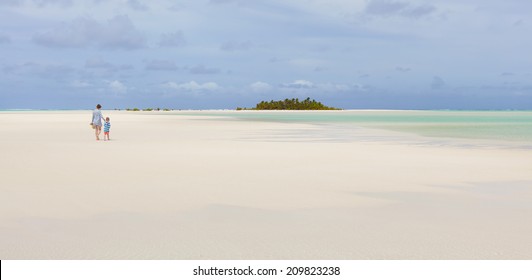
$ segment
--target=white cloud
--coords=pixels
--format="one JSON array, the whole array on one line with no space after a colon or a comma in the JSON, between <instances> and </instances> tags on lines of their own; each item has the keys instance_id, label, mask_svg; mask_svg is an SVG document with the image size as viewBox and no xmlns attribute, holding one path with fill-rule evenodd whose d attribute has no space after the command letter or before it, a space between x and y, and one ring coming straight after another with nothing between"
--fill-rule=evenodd
<instances>
[{"instance_id":1,"label":"white cloud","mask_svg":"<svg viewBox=\"0 0 532 280\"><path fill-rule=\"evenodd\" d=\"M161 86L172 89L177 90L193 91L206 90L210 91L215 90L220 88L220 87L217 83L213 82L207 82L202 84L198 83L196 81L192 81L188 82L179 84L174 82L169 82L165 83Z\"/></svg>"},{"instance_id":2,"label":"white cloud","mask_svg":"<svg viewBox=\"0 0 532 280\"><path fill-rule=\"evenodd\" d=\"M0 2L0 6L4 5L9 6L17 6L22 4L24 2L21 0L1 0Z\"/></svg>"},{"instance_id":3,"label":"white cloud","mask_svg":"<svg viewBox=\"0 0 532 280\"><path fill-rule=\"evenodd\" d=\"M137 0L128 0L127 3L130 7L131 8L138 11L145 11L149 10L149 7L146 5L142 3Z\"/></svg>"},{"instance_id":4,"label":"white cloud","mask_svg":"<svg viewBox=\"0 0 532 280\"><path fill-rule=\"evenodd\" d=\"M272 86L269 84L264 82L258 81L256 82L251 84L250 87L254 92L263 92L268 91L272 89Z\"/></svg>"},{"instance_id":5,"label":"white cloud","mask_svg":"<svg viewBox=\"0 0 532 280\"><path fill-rule=\"evenodd\" d=\"M160 39L159 46L164 47L181 47L187 44L186 43L186 42L182 31L175 31L177 32L168 33L164 33L162 34Z\"/></svg>"},{"instance_id":6,"label":"white cloud","mask_svg":"<svg viewBox=\"0 0 532 280\"><path fill-rule=\"evenodd\" d=\"M314 86L315 85L311 82L307 80L296 80L290 83L285 83L281 85L282 87L289 88L313 88Z\"/></svg>"},{"instance_id":7,"label":"white cloud","mask_svg":"<svg viewBox=\"0 0 532 280\"><path fill-rule=\"evenodd\" d=\"M530 59L527 55L531 39L522 35L532 30L532 22L528 21L532 1L513 0L493 1L359 0L355 1L337 0L250 1L239 0L172 1L124 0L0 0L0 50L0 73L5 77L0 91L1 107L24 98L10 98L9 92L29 92L20 103L31 102L56 105L46 97L91 85L80 93L89 94L97 89L112 94L110 83L116 80L114 91L126 90L131 103L151 102L161 94L199 96L212 93L209 102L230 108L252 95L297 97L316 96L326 103L328 97L351 96L344 101L356 100L356 93L365 90L373 95L369 106L411 106L403 99L416 94L440 98L442 94L455 91L460 86L496 85L505 82L531 86ZM84 99L65 94L65 104L77 104ZM514 92L509 87L498 90L503 103L504 94ZM197 107L208 106L205 100L198 99ZM149 6L149 10L141 13L133 8L143 9L142 4ZM467 93L472 95L482 90L476 88ZM413 24L415 18L420 18L423 24ZM494 42L520 42L515 44L498 44ZM451 66L448 61L456 61L460 66ZM163 87L162 82L175 81ZM427 104L441 105L436 100ZM532 104L529 98L521 103ZM140 49L132 52L120 50ZM27 38L35 40L27 44ZM460 41L460 49L454 46Z\"/></svg>"},{"instance_id":8,"label":"white cloud","mask_svg":"<svg viewBox=\"0 0 532 280\"><path fill-rule=\"evenodd\" d=\"M376 15L390 15L395 14L408 7L408 3L402 1L380 0L372 0L370 1L369 1L365 9L366 13Z\"/></svg>"},{"instance_id":9,"label":"white cloud","mask_svg":"<svg viewBox=\"0 0 532 280\"><path fill-rule=\"evenodd\" d=\"M320 93L327 92L342 92L354 90L359 91L364 89L364 86L357 84L347 85L349 84L333 83L329 82L325 83L314 83L310 81L306 80L296 80L289 83L284 83L279 86L281 89L293 91L294 90L305 92L311 91Z\"/></svg>"},{"instance_id":10,"label":"white cloud","mask_svg":"<svg viewBox=\"0 0 532 280\"><path fill-rule=\"evenodd\" d=\"M340 91L347 91L356 87L359 85L351 86L343 84L327 83L322 83L324 84L320 84L316 85L317 88L323 91L335 92Z\"/></svg>"},{"instance_id":11,"label":"white cloud","mask_svg":"<svg viewBox=\"0 0 532 280\"><path fill-rule=\"evenodd\" d=\"M370 0L365 9L365 13L376 16L392 16L396 15L405 17L416 18L422 17L430 14L436 11L436 7L430 4L426 4L416 5L405 1L383 0Z\"/></svg>"},{"instance_id":12,"label":"white cloud","mask_svg":"<svg viewBox=\"0 0 532 280\"><path fill-rule=\"evenodd\" d=\"M33 37L33 41L38 44L48 47L71 48L78 48L97 45L98 47L112 49L137 49L145 47L146 43L145 37L133 24L126 14L121 16L116 16L110 19L105 23L101 23L91 18L78 18L69 23L64 23L60 26L46 32L38 33Z\"/></svg>"},{"instance_id":13,"label":"white cloud","mask_svg":"<svg viewBox=\"0 0 532 280\"><path fill-rule=\"evenodd\" d=\"M197 74L201 75L208 74L216 74L220 73L220 69L216 68L210 68L206 67L203 65L199 65L195 66L191 66L193 67L186 66L185 69L188 69L189 73L192 74Z\"/></svg>"},{"instance_id":14,"label":"white cloud","mask_svg":"<svg viewBox=\"0 0 532 280\"><path fill-rule=\"evenodd\" d=\"M71 83L72 88L73 87L78 88L86 88L92 86L92 84L89 84L91 83L84 81L76 80Z\"/></svg>"},{"instance_id":15,"label":"white cloud","mask_svg":"<svg viewBox=\"0 0 532 280\"><path fill-rule=\"evenodd\" d=\"M407 67L405 67L397 66L395 69L396 71L401 72L407 72L411 71L411 68Z\"/></svg>"},{"instance_id":16,"label":"white cloud","mask_svg":"<svg viewBox=\"0 0 532 280\"><path fill-rule=\"evenodd\" d=\"M240 42L230 41L223 43L220 47L221 50L226 51L232 52L235 51L240 51L247 50L251 49L254 45L251 41L247 40L249 41Z\"/></svg>"},{"instance_id":17,"label":"white cloud","mask_svg":"<svg viewBox=\"0 0 532 280\"><path fill-rule=\"evenodd\" d=\"M170 60L151 60L153 61L149 61L146 65L146 70L163 71L173 71L178 70L178 68L174 62Z\"/></svg>"},{"instance_id":18,"label":"white cloud","mask_svg":"<svg viewBox=\"0 0 532 280\"><path fill-rule=\"evenodd\" d=\"M8 74L26 76L39 77L49 79L61 80L69 76L75 75L76 69L68 65L53 63L47 64L36 62L24 62L24 63L9 65L3 67L4 74Z\"/></svg>"},{"instance_id":19,"label":"white cloud","mask_svg":"<svg viewBox=\"0 0 532 280\"><path fill-rule=\"evenodd\" d=\"M288 62L292 65L299 67L311 69L315 69L315 68L320 66L323 67L327 62L326 60L318 59L311 59L306 58L302 59L290 59Z\"/></svg>"},{"instance_id":20,"label":"white cloud","mask_svg":"<svg viewBox=\"0 0 532 280\"><path fill-rule=\"evenodd\" d=\"M49 5L58 5L62 7L68 7L72 6L73 2L73 0L33 0L29 1L21 0L0 0L0 6L4 5L9 6L19 6L25 4L25 2L31 3L32 2L36 5L41 8L46 6Z\"/></svg>"},{"instance_id":21,"label":"white cloud","mask_svg":"<svg viewBox=\"0 0 532 280\"><path fill-rule=\"evenodd\" d=\"M87 59L85 63L85 68L88 69L102 70L113 71L117 71L130 70L134 68L133 66L128 64L116 65L104 60L100 58L90 58L92 59Z\"/></svg>"},{"instance_id":22,"label":"white cloud","mask_svg":"<svg viewBox=\"0 0 532 280\"><path fill-rule=\"evenodd\" d=\"M113 68L113 65L110 63L100 58L90 58L92 59L88 59L85 64L85 68L98 68L109 69Z\"/></svg>"},{"instance_id":23,"label":"white cloud","mask_svg":"<svg viewBox=\"0 0 532 280\"><path fill-rule=\"evenodd\" d=\"M228 3L235 2L235 0L210 0L209 3L214 4L223 4Z\"/></svg>"},{"instance_id":24,"label":"white cloud","mask_svg":"<svg viewBox=\"0 0 532 280\"><path fill-rule=\"evenodd\" d=\"M116 80L109 83L109 87L111 90L112 91L118 93L124 93L127 91L127 87L121 82L117 80Z\"/></svg>"}]
</instances>

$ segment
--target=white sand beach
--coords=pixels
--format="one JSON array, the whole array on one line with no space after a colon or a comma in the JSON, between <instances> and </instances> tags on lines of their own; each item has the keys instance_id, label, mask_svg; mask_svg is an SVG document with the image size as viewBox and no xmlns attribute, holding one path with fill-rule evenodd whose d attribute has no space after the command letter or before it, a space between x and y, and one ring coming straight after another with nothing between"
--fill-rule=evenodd
<instances>
[{"instance_id":1,"label":"white sand beach","mask_svg":"<svg viewBox=\"0 0 532 280\"><path fill-rule=\"evenodd\" d=\"M0 259L532 259L532 150L495 147L464 147L449 145L414 145L389 141L357 141L356 132L335 141L325 137L331 128L309 124L239 121L218 117L141 112L103 111L112 118L111 142L96 141L89 125L90 111L50 111L46 112L0 112L1 181L0 190Z\"/></svg>"}]
</instances>

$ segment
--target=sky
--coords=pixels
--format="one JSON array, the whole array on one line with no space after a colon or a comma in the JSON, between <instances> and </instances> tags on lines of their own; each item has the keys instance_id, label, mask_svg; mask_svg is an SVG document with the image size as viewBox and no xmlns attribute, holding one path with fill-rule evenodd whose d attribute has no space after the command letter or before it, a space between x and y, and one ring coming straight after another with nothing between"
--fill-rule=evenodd
<instances>
[{"instance_id":1,"label":"sky","mask_svg":"<svg viewBox=\"0 0 532 280\"><path fill-rule=\"evenodd\" d=\"M184 1L146 0L0 0L0 109L89 109L100 103L105 109L118 108L233 109L237 107L251 107L263 100L310 97L327 105L348 109L532 109L532 1L512 0L426 0L188 0Z\"/></svg>"}]
</instances>

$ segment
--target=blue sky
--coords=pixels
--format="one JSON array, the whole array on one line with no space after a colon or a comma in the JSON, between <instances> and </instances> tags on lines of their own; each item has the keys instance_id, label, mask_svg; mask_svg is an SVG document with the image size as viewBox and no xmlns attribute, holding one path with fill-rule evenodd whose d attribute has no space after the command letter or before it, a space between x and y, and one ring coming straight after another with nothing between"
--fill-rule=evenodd
<instances>
[{"instance_id":1,"label":"blue sky","mask_svg":"<svg viewBox=\"0 0 532 280\"><path fill-rule=\"evenodd\" d=\"M67 109L91 108L98 102L106 108L145 107L164 107L186 109L206 109L251 107L262 100L311 97L326 104L343 108L436 109L532 109L532 1L511 0L431 1L401 0L273 0L267 1L223 0L168 1L164 0L0 0L0 108Z\"/></svg>"}]
</instances>

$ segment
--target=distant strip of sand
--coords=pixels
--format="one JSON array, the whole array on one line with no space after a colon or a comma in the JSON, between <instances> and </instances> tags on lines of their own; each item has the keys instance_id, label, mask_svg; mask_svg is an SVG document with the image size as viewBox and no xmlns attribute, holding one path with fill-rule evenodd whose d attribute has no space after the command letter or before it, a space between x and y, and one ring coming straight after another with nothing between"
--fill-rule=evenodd
<instances>
[{"instance_id":1,"label":"distant strip of sand","mask_svg":"<svg viewBox=\"0 0 532 280\"><path fill-rule=\"evenodd\" d=\"M217 117L108 111L103 114L112 117L111 142L95 141L90 126L90 111L68 112L0 112L0 171L0 259L532 259L532 150L494 147L470 148L448 145L415 145L382 141L360 141L341 138L336 141L326 125L241 121Z\"/></svg>"}]
</instances>

